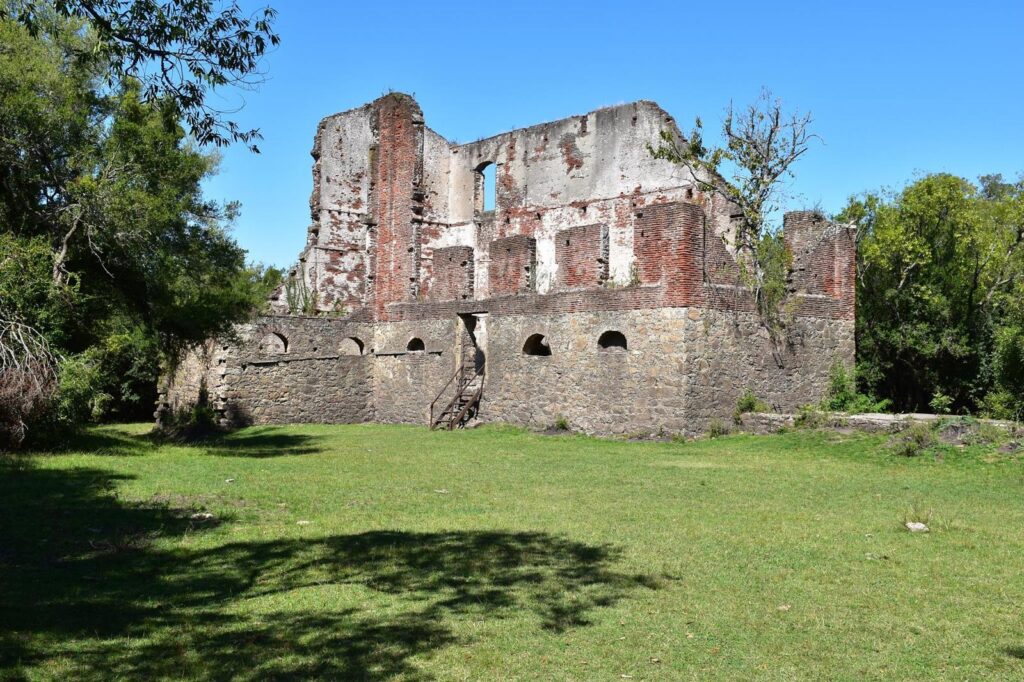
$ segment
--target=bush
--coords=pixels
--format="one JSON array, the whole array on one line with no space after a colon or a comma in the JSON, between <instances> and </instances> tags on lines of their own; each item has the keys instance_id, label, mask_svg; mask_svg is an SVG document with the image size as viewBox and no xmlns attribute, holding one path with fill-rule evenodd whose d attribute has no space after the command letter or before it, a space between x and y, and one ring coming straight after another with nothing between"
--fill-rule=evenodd
<instances>
[{"instance_id":1,"label":"bush","mask_svg":"<svg viewBox=\"0 0 1024 682\"><path fill-rule=\"evenodd\" d=\"M58 422L69 424L82 424L88 421L96 421L104 415L113 396L101 389L104 379L99 363L87 353L64 358L60 364L59 384L54 403L55 417Z\"/></svg>"},{"instance_id":2,"label":"bush","mask_svg":"<svg viewBox=\"0 0 1024 682\"><path fill-rule=\"evenodd\" d=\"M722 421L715 419L710 422L707 433L709 438L716 438L721 436L728 435L730 431L727 425L725 425Z\"/></svg>"},{"instance_id":3,"label":"bush","mask_svg":"<svg viewBox=\"0 0 1024 682\"><path fill-rule=\"evenodd\" d=\"M556 418L554 425L554 429L561 431L568 431L570 427L568 420L564 416L560 416Z\"/></svg>"},{"instance_id":4,"label":"bush","mask_svg":"<svg viewBox=\"0 0 1024 682\"><path fill-rule=\"evenodd\" d=\"M796 415L794 419L794 426L800 428L806 428L811 429L823 427L827 421L826 416L819 410L817 406L810 404L806 404L799 407Z\"/></svg>"},{"instance_id":5,"label":"bush","mask_svg":"<svg viewBox=\"0 0 1024 682\"><path fill-rule=\"evenodd\" d=\"M1010 391L1003 389L996 389L986 395L982 402L982 412L984 416L996 419L1003 419L1013 421L1024 421L1024 401L1019 401Z\"/></svg>"},{"instance_id":6,"label":"bush","mask_svg":"<svg viewBox=\"0 0 1024 682\"><path fill-rule=\"evenodd\" d=\"M820 408L827 411L832 411L852 413L883 412L889 410L892 402L888 400L876 400L870 396L856 391L856 372L847 368L843 362L837 359L830 368L829 385L825 398L821 401Z\"/></svg>"},{"instance_id":7,"label":"bush","mask_svg":"<svg viewBox=\"0 0 1024 682\"><path fill-rule=\"evenodd\" d=\"M742 423L742 415L746 413L757 412L766 412L770 410L769 405L755 395L749 387L748 387L738 399L733 416L734 423L738 425Z\"/></svg>"},{"instance_id":8,"label":"bush","mask_svg":"<svg viewBox=\"0 0 1024 682\"><path fill-rule=\"evenodd\" d=\"M218 424L216 412L209 406L205 396L205 391L201 391L199 401L191 408L178 411L165 416L161 425L153 432L153 436L159 441L165 441L186 443L199 441L220 435L229 430Z\"/></svg>"},{"instance_id":9,"label":"bush","mask_svg":"<svg viewBox=\"0 0 1024 682\"><path fill-rule=\"evenodd\" d=\"M895 435L890 444L890 451L895 455L903 457L916 457L924 454L938 444L938 439L932 424L921 422L915 422L905 430Z\"/></svg>"},{"instance_id":10,"label":"bush","mask_svg":"<svg viewBox=\"0 0 1024 682\"><path fill-rule=\"evenodd\" d=\"M940 391L936 391L929 403L930 407L935 414L944 415L950 413L952 404L952 398Z\"/></svg>"}]
</instances>

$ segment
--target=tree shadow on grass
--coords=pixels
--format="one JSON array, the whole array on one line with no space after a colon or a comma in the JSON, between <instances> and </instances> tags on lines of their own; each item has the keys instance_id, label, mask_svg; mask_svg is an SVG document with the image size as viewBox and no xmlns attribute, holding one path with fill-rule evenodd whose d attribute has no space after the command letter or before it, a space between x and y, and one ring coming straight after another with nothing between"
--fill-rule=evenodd
<instances>
[{"instance_id":1,"label":"tree shadow on grass","mask_svg":"<svg viewBox=\"0 0 1024 682\"><path fill-rule=\"evenodd\" d=\"M278 427L249 427L239 431L215 435L193 445L219 456L233 456L253 458L264 458L315 453L321 450L316 437L305 434L285 433Z\"/></svg>"},{"instance_id":2,"label":"tree shadow on grass","mask_svg":"<svg viewBox=\"0 0 1024 682\"><path fill-rule=\"evenodd\" d=\"M454 633L459 622L531 616L537 627L556 633L589 624L595 611L629 597L638 589L657 589L655 578L618 571L619 550L540 532L460 531L437 533L377 531L321 538L234 542L197 549L185 536L207 530L190 519L189 510L160 505L126 503L115 496L120 476L97 469L59 471L22 467L0 473L0 678L54 673L47 663L57 657L66 676L84 680L109 678L286 679L317 677L340 679L428 679L417 661L461 641ZM323 596L352 591L339 605Z\"/></svg>"},{"instance_id":3,"label":"tree shadow on grass","mask_svg":"<svg viewBox=\"0 0 1024 682\"><path fill-rule=\"evenodd\" d=\"M160 445L170 444L179 447L200 450L219 456L262 458L316 453L321 450L316 436L285 432L279 427L249 427L236 431L210 431L199 437L177 441L155 432L133 433L116 426L105 426L83 430L58 448L38 451L34 454L59 454L76 453L103 456L140 456L152 453Z\"/></svg>"}]
</instances>

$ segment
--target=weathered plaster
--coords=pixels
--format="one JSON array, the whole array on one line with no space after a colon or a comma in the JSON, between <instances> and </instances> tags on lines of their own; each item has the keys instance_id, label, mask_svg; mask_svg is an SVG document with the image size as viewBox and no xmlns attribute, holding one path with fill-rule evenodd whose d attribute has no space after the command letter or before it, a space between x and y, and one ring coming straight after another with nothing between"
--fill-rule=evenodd
<instances>
[{"instance_id":1,"label":"weathered plaster","mask_svg":"<svg viewBox=\"0 0 1024 682\"><path fill-rule=\"evenodd\" d=\"M425 126L420 106L408 95L392 93L362 107L324 118L314 138L310 238L297 267L325 317L269 316L240 329L239 342L208 344L183 360L164 392L165 409L182 409L204 389L226 420L239 422L334 421L426 422L430 402L475 345L487 369L478 419L547 426L561 416L578 429L594 433L699 432L712 419L729 417L737 397L748 387L778 409L791 410L822 395L832 362L853 360L854 242L852 229L805 212L786 215L785 239L794 257L790 317L784 337L770 338L755 312L728 241L735 210L723 199L706 195L686 168L651 156L663 131L680 135L672 117L651 101L620 105L463 144L452 143ZM481 168L495 164L495 208L485 212ZM525 338L540 332L550 340L551 356L524 355ZM600 349L597 339L611 329L627 337L628 350ZM260 341L269 332L288 340L286 352L260 351ZM272 303L276 312L288 312L280 292ZM478 326L472 335L465 326L471 318ZM415 337L424 350L408 350Z\"/></svg>"}]
</instances>

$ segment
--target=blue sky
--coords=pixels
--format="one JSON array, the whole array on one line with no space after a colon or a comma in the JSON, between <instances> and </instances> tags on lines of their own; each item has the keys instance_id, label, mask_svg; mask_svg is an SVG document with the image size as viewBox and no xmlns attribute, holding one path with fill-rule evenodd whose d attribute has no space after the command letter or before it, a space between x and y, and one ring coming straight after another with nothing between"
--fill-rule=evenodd
<instances>
[{"instance_id":1,"label":"blue sky","mask_svg":"<svg viewBox=\"0 0 1024 682\"><path fill-rule=\"evenodd\" d=\"M227 108L244 100L245 107L233 117L245 126L259 127L265 137L258 156L237 145L224 151L220 174L205 185L211 199L242 201L242 213L233 233L253 260L285 267L294 261L305 240L311 184L309 152L317 122L326 115L364 104L391 89L412 93L423 107L427 125L448 138L463 142L621 102L645 99L657 101L687 130L696 115L704 120L707 140L714 141L728 101L741 105L755 100L763 85L783 100L784 107L813 113L813 130L823 138L796 167L792 209L819 204L828 212L840 209L849 195L883 187L899 187L919 173L946 171L970 178L995 171L1014 178L1024 170L1024 0L993 2L714 2L399 2L368 0L357 3L274 0L282 45L265 60L268 79L256 92L228 93L214 102ZM253 9L266 4L243 1Z\"/></svg>"}]
</instances>

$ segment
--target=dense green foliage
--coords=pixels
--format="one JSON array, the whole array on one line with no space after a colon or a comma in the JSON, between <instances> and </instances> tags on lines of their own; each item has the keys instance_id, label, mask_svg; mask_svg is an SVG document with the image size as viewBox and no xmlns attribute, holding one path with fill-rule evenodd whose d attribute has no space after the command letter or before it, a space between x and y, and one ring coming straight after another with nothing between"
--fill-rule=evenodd
<instances>
[{"instance_id":1,"label":"dense green foliage","mask_svg":"<svg viewBox=\"0 0 1024 682\"><path fill-rule=\"evenodd\" d=\"M239 140L258 152L255 143L261 137L258 129L244 130L226 116L224 107L211 106L206 100L214 91L224 97L223 87L252 87L262 80L261 61L267 50L280 42L272 27L277 11L267 6L247 16L235 1L212 2L204 0L4 0L0 4L0 19L12 18L35 35L45 34L56 16L88 23L93 37L90 53L106 64L111 80L118 82L137 81L144 101L170 103L187 123L191 134L199 143L222 146Z\"/></svg>"},{"instance_id":2,"label":"dense green foliage","mask_svg":"<svg viewBox=\"0 0 1024 682\"><path fill-rule=\"evenodd\" d=\"M938 174L920 178L898 193L870 194L852 200L838 219L855 221L859 226L857 304L858 377L865 391L890 401L898 411L972 412L1019 419L1024 413L1024 181L1009 184L997 176L984 177L978 185L952 175Z\"/></svg>"},{"instance_id":3,"label":"dense green foliage","mask_svg":"<svg viewBox=\"0 0 1024 682\"><path fill-rule=\"evenodd\" d=\"M225 331L249 313L264 295L263 274L245 267L244 253L226 232L237 207L207 201L201 194L200 181L216 169L216 159L199 151L188 139L179 121L178 106L168 100L143 103L137 83L127 79L112 90L106 86L114 72L96 50L96 36L89 26L53 15L36 17L34 34L17 22L0 19L0 322L13 319L40 332L60 361L60 391L46 419L51 423L75 424L86 418L144 416L151 414L160 363L188 345Z\"/></svg>"},{"instance_id":4,"label":"dense green foliage","mask_svg":"<svg viewBox=\"0 0 1024 682\"><path fill-rule=\"evenodd\" d=\"M546 437L491 427L453 433L374 425L251 428L195 446L157 445L143 436L145 426L94 428L64 454L22 457L0 473L0 679L126 679L535 680L1007 680L1024 678L1019 606L1024 600L1019 558L1024 550L1024 506L1020 502L1022 456L979 445L939 445L912 458L892 454L888 436L797 431L777 436L732 436L688 443L640 443L565 436ZM932 532L911 535L903 522L926 522Z\"/></svg>"}]
</instances>

